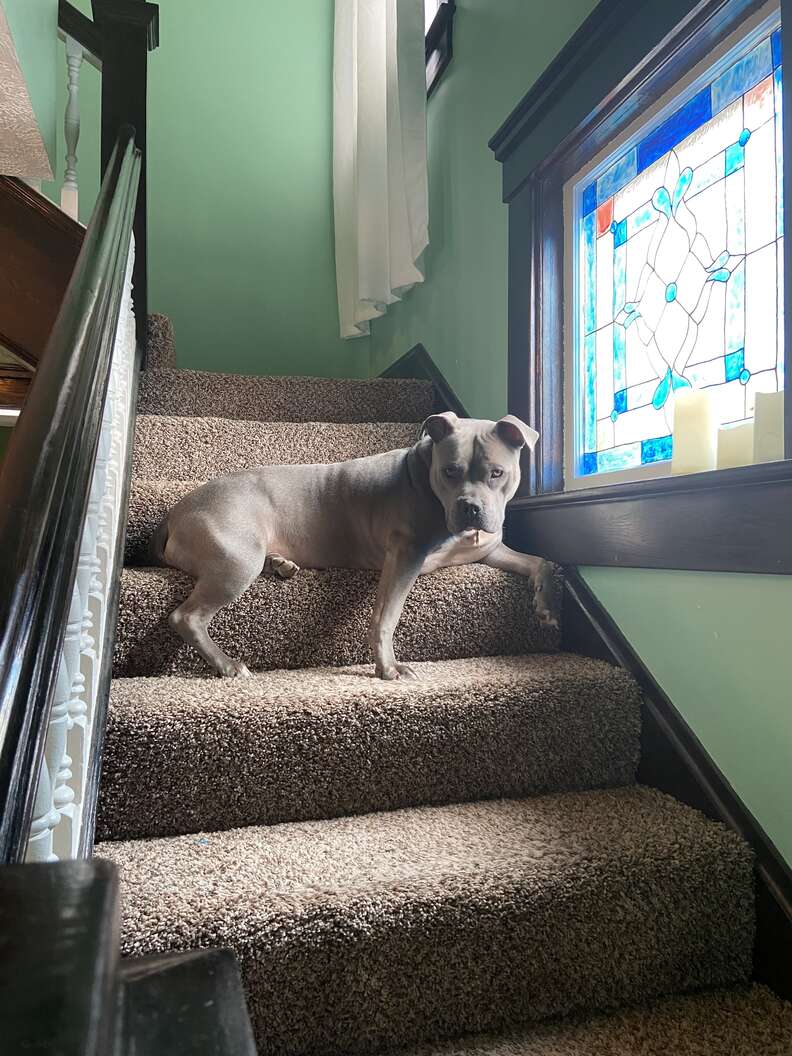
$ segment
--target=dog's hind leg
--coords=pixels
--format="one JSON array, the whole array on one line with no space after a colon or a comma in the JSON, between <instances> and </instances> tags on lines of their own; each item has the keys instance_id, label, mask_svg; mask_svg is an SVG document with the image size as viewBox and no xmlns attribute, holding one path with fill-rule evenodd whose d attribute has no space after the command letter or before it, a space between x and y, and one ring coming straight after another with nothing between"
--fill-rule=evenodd
<instances>
[{"instance_id":1,"label":"dog's hind leg","mask_svg":"<svg viewBox=\"0 0 792 1056\"><path fill-rule=\"evenodd\" d=\"M232 557L228 550L215 549L210 559L196 569L196 581L190 595L169 617L170 626L211 665L220 675L230 677L249 676L250 672L242 661L233 659L223 652L209 634L208 627L215 614L224 606L237 599L262 571L265 555L263 548L251 547L246 551L241 547Z\"/></svg>"}]
</instances>

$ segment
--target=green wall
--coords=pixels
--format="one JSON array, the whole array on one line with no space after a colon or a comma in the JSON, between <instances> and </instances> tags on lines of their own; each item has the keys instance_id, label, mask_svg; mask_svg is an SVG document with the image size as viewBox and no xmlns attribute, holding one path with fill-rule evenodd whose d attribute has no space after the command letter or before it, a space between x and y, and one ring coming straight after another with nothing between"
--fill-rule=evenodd
<instances>
[{"instance_id":1,"label":"green wall","mask_svg":"<svg viewBox=\"0 0 792 1056\"><path fill-rule=\"evenodd\" d=\"M788 863L792 863L792 653L789 642L792 608L792 581L791 577L628 569L585 568L584 577L749 809L753 812Z\"/></svg>"},{"instance_id":2,"label":"green wall","mask_svg":"<svg viewBox=\"0 0 792 1056\"><path fill-rule=\"evenodd\" d=\"M594 6L593 0L566 0L550 4L511 0L457 0L453 60L429 103L428 146L429 152L430 244L425 257L426 280L372 325L372 374L376 374L417 342L423 343L473 416L498 417L506 410L507 360L507 211L501 200L501 168L487 146L488 139Z\"/></svg>"},{"instance_id":3,"label":"green wall","mask_svg":"<svg viewBox=\"0 0 792 1056\"><path fill-rule=\"evenodd\" d=\"M212 17L196 15L194 0L171 0L160 4L160 49L149 60L149 165L150 307L174 319L179 366L239 372L367 376L369 339L342 341L338 335L332 228L331 140L333 1L235 0Z\"/></svg>"},{"instance_id":4,"label":"green wall","mask_svg":"<svg viewBox=\"0 0 792 1056\"><path fill-rule=\"evenodd\" d=\"M31 101L51 164L55 169L56 119L56 51L59 46L57 38L57 20L58 0L2 0L22 71L26 81Z\"/></svg>"}]
</instances>

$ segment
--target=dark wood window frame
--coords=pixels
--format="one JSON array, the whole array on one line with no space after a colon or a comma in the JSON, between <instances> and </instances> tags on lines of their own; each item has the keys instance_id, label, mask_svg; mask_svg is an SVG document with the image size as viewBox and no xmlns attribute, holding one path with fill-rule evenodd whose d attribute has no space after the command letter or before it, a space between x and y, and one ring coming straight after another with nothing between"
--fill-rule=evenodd
<instances>
[{"instance_id":1,"label":"dark wood window frame","mask_svg":"<svg viewBox=\"0 0 792 1056\"><path fill-rule=\"evenodd\" d=\"M534 426L542 436L534 459L525 469L523 490L511 506L510 532L519 546L565 563L792 574L792 386L787 385L785 400L785 461L693 475L602 485L564 493L563 272L564 241L563 190L564 183L737 28L766 3L752 0L603 0L491 139L490 146L503 166L503 197L509 208L509 409ZM792 211L784 210L785 300L792 305ZM780 0L783 50L792 62L792 0ZM784 183L792 188L792 120L784 121ZM792 356L792 311L785 312L785 355ZM784 99L792 98L792 67L783 66Z\"/></svg>"},{"instance_id":2,"label":"dark wood window frame","mask_svg":"<svg viewBox=\"0 0 792 1056\"><path fill-rule=\"evenodd\" d=\"M443 75L453 56L453 23L456 6L455 0L443 0L425 36L425 59L427 70L430 61L436 53L439 57L438 63L427 86L427 97L431 96Z\"/></svg>"}]
</instances>

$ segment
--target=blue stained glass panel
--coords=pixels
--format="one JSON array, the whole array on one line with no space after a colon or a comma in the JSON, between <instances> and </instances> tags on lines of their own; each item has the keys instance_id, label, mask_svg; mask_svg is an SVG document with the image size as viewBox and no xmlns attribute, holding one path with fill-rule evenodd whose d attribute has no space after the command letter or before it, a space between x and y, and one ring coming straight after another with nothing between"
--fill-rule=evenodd
<instances>
[{"instance_id":1,"label":"blue stained glass panel","mask_svg":"<svg viewBox=\"0 0 792 1056\"><path fill-rule=\"evenodd\" d=\"M641 458L641 443L628 444L608 450L597 453L597 472L612 472L634 468L640 464Z\"/></svg>"},{"instance_id":2,"label":"blue stained glass panel","mask_svg":"<svg viewBox=\"0 0 792 1056\"><path fill-rule=\"evenodd\" d=\"M758 44L746 55L741 58L712 83L712 113L716 114L744 94L772 72L773 65L770 38L768 37Z\"/></svg>"},{"instance_id":3,"label":"blue stained glass panel","mask_svg":"<svg viewBox=\"0 0 792 1056\"><path fill-rule=\"evenodd\" d=\"M725 175L729 175L730 173L743 167L745 156L745 151L743 146L738 142L727 147L725 153Z\"/></svg>"},{"instance_id":4,"label":"blue stained glass panel","mask_svg":"<svg viewBox=\"0 0 792 1056\"><path fill-rule=\"evenodd\" d=\"M724 357L725 377L725 381L731 381L739 379L742 371L744 370L744 349L739 349L738 351L728 354Z\"/></svg>"},{"instance_id":5,"label":"blue stained glass panel","mask_svg":"<svg viewBox=\"0 0 792 1056\"><path fill-rule=\"evenodd\" d=\"M642 171L657 160L712 117L711 91L709 86L698 92L694 97L651 133L642 140L638 147L638 172Z\"/></svg>"},{"instance_id":6,"label":"blue stained glass panel","mask_svg":"<svg viewBox=\"0 0 792 1056\"><path fill-rule=\"evenodd\" d=\"M598 470L597 455L594 453L584 453L582 460L581 471L581 475L590 475L596 473Z\"/></svg>"},{"instance_id":7,"label":"blue stained glass panel","mask_svg":"<svg viewBox=\"0 0 792 1056\"><path fill-rule=\"evenodd\" d=\"M637 175L637 157L635 148L615 161L597 181L597 204L602 203L623 187Z\"/></svg>"},{"instance_id":8,"label":"blue stained glass panel","mask_svg":"<svg viewBox=\"0 0 792 1056\"><path fill-rule=\"evenodd\" d=\"M589 174L579 199L579 320L576 340L580 353L580 383L575 395L580 433L576 435L579 473L586 476L650 465L672 458L673 401L681 389L706 386L712 392L723 424L752 419L754 389L783 388L784 368L783 327L767 314L773 304L779 321L783 314L783 176L781 123L780 34L768 31L757 44L754 36L727 67L659 124L648 124L642 138ZM613 359L600 364L607 372L597 385L596 326L602 339L605 326L612 329ZM603 254L613 254L613 266L596 271ZM763 281L746 284L746 276L761 273ZM651 165L656 176L649 184L644 173ZM717 116L734 102L727 119ZM772 253L767 241L775 236L777 245ZM735 138L725 143L724 130Z\"/></svg>"},{"instance_id":9,"label":"blue stained glass panel","mask_svg":"<svg viewBox=\"0 0 792 1056\"><path fill-rule=\"evenodd\" d=\"M663 437L642 441L641 446L641 464L649 464L670 459L673 453L673 438L670 434Z\"/></svg>"}]
</instances>

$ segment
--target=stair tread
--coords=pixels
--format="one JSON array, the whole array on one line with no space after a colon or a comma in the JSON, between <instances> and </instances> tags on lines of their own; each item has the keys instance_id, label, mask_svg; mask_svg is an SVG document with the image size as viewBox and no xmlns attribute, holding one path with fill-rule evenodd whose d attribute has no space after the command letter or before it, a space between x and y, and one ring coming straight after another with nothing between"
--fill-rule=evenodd
<instances>
[{"instance_id":1,"label":"stair tread","mask_svg":"<svg viewBox=\"0 0 792 1056\"><path fill-rule=\"evenodd\" d=\"M651 1005L538 1025L528 1030L497 1036L475 1036L399 1050L388 1056L640 1056L774 1056L788 1056L792 1051L792 1006L763 986L747 987L663 999Z\"/></svg>"},{"instance_id":2,"label":"stair tread","mask_svg":"<svg viewBox=\"0 0 792 1056\"><path fill-rule=\"evenodd\" d=\"M354 423L233 420L226 418L145 414L137 417L132 474L143 479L195 481L193 486L223 474L270 464L325 463L362 457L412 445L417 440L420 422L362 422Z\"/></svg>"},{"instance_id":3,"label":"stair tread","mask_svg":"<svg viewBox=\"0 0 792 1056\"><path fill-rule=\"evenodd\" d=\"M233 947L240 959L258 1042L267 1052L353 1051L484 1030L569 1012L644 1001L666 992L744 982L750 973L753 908L750 850L734 833L653 789L631 788L418 808L346 818L97 845L96 853L119 866L123 895L122 951L128 955L221 944Z\"/></svg>"},{"instance_id":4,"label":"stair tread","mask_svg":"<svg viewBox=\"0 0 792 1056\"><path fill-rule=\"evenodd\" d=\"M303 570L287 581L268 575L259 577L238 600L219 611L211 626L212 634L225 651L259 670L364 663L371 659L366 636L378 579L377 572L349 569ZM420 577L409 595L394 639L397 655L406 662L558 650L559 632L540 625L534 610L532 585L527 578L475 564L443 569ZM168 627L167 616L190 592L193 580L183 573L167 568L127 568L122 572L119 616L114 655L114 676L206 673L209 666Z\"/></svg>"},{"instance_id":5,"label":"stair tread","mask_svg":"<svg viewBox=\"0 0 792 1056\"><path fill-rule=\"evenodd\" d=\"M98 827L100 838L131 838L362 813L405 806L627 784L634 781L639 751L640 694L627 672L601 661L561 653L477 658L415 664L418 682L377 680L370 666L272 671L246 679L172 677L120 679L113 681L104 749Z\"/></svg>"},{"instance_id":6,"label":"stair tread","mask_svg":"<svg viewBox=\"0 0 792 1056\"><path fill-rule=\"evenodd\" d=\"M431 382L419 379L352 379L285 376L244 375L171 368L142 371L139 379L138 412L146 414L213 416L261 421L314 421L337 422L386 421L421 421L433 412L434 390Z\"/></svg>"}]
</instances>

